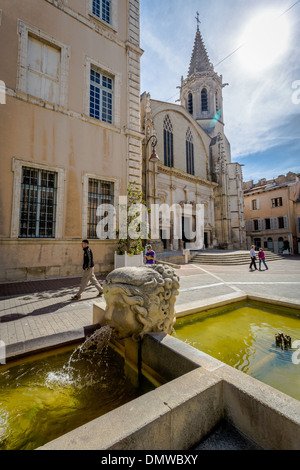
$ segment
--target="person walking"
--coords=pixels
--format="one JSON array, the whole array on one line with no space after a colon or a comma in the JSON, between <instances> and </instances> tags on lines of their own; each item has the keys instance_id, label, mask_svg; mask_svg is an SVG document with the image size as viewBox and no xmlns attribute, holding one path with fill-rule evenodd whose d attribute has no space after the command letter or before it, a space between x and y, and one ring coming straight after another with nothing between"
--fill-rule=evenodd
<instances>
[{"instance_id":1,"label":"person walking","mask_svg":"<svg viewBox=\"0 0 300 470\"><path fill-rule=\"evenodd\" d=\"M146 264L151 265L155 264L155 253L152 249L152 247L153 246L149 245L147 247L147 253L145 255L146 260Z\"/></svg>"},{"instance_id":2,"label":"person walking","mask_svg":"<svg viewBox=\"0 0 300 470\"><path fill-rule=\"evenodd\" d=\"M87 286L90 281L97 289L98 293L97 297L101 297L103 294L103 290L96 277L94 271L94 266L93 255L92 251L89 246L89 240L82 240L83 256L83 267L84 273L81 282L80 288L78 293L72 297L72 300L80 300L83 292Z\"/></svg>"},{"instance_id":3,"label":"person walking","mask_svg":"<svg viewBox=\"0 0 300 470\"><path fill-rule=\"evenodd\" d=\"M259 270L261 270L261 262L263 262L266 269L267 271L268 269L268 267L265 260L265 254L261 247L259 250L258 256L259 260Z\"/></svg>"},{"instance_id":4,"label":"person walking","mask_svg":"<svg viewBox=\"0 0 300 470\"><path fill-rule=\"evenodd\" d=\"M252 266L254 266L255 270L257 270L256 261L255 263L256 258L255 247L256 246L252 245L250 252L251 261L249 269L253 270L252 269Z\"/></svg>"}]
</instances>

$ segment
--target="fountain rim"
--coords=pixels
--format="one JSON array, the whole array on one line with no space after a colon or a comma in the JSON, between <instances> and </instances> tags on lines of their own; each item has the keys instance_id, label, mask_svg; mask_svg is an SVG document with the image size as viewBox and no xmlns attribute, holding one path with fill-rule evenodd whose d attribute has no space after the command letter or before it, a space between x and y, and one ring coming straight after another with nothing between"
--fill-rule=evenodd
<instances>
[{"instance_id":1,"label":"fountain rim","mask_svg":"<svg viewBox=\"0 0 300 470\"><path fill-rule=\"evenodd\" d=\"M11 362L29 356L53 350L62 347L76 345L84 341L89 336L93 334L99 327L99 322L94 324L60 333L57 333L6 345L6 363ZM181 305L175 307L177 319L212 309L240 302L248 302L255 301L270 305L288 308L300 312L300 302L294 301L279 297L253 294L232 293L232 294L220 296L213 299L207 299L203 301L199 300ZM94 302L94 306L105 307L105 301Z\"/></svg>"}]
</instances>

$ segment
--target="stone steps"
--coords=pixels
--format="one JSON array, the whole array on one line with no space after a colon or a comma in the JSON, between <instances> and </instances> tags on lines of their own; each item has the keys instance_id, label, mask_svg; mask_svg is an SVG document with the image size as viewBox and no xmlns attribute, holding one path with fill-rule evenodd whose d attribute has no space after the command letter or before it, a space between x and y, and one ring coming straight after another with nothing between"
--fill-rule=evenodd
<instances>
[{"instance_id":1,"label":"stone steps","mask_svg":"<svg viewBox=\"0 0 300 470\"><path fill-rule=\"evenodd\" d=\"M209 265L245 265L250 264L250 257L249 252L243 251L236 251L238 252L223 253L217 252L219 253L208 252L210 253L198 253L191 259L190 263L204 264ZM279 255L269 252L265 252L266 262L278 261L283 259L283 257Z\"/></svg>"}]
</instances>

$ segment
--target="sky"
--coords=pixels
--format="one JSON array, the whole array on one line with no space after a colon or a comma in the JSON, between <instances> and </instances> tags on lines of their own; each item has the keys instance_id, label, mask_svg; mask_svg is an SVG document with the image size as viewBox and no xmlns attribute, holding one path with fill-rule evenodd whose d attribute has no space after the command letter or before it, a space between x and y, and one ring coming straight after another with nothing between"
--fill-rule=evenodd
<instances>
[{"instance_id":1,"label":"sky","mask_svg":"<svg viewBox=\"0 0 300 470\"><path fill-rule=\"evenodd\" d=\"M200 29L210 60L218 74L223 76L223 83L230 84L223 89L223 116L225 124L225 133L231 145L232 161L243 165L244 181L275 178L290 171L300 173L300 0L141 0L141 46L144 51L141 61L141 93L148 92L153 99L174 103L179 99L179 88L182 76L187 78L197 27L196 14L198 10L200 21Z\"/></svg>"}]
</instances>

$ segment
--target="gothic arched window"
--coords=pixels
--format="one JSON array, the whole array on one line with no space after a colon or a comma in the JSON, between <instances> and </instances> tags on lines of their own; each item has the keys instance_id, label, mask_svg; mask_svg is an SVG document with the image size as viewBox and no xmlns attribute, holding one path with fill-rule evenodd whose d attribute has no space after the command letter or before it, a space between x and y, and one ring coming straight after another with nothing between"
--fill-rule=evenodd
<instances>
[{"instance_id":1,"label":"gothic arched window","mask_svg":"<svg viewBox=\"0 0 300 470\"><path fill-rule=\"evenodd\" d=\"M164 134L164 165L172 168L174 164L173 149L173 128L169 115L166 115L163 126Z\"/></svg>"},{"instance_id":2,"label":"gothic arched window","mask_svg":"<svg viewBox=\"0 0 300 470\"><path fill-rule=\"evenodd\" d=\"M194 149L193 138L190 127L189 129L188 127L186 134L186 161L187 173L193 175L195 174L194 169Z\"/></svg>"},{"instance_id":3,"label":"gothic arched window","mask_svg":"<svg viewBox=\"0 0 300 470\"><path fill-rule=\"evenodd\" d=\"M203 88L201 92L201 108L202 112L204 111L208 111L208 100L207 89L205 88Z\"/></svg>"},{"instance_id":4,"label":"gothic arched window","mask_svg":"<svg viewBox=\"0 0 300 470\"><path fill-rule=\"evenodd\" d=\"M191 92L188 95L188 111L192 116L193 114L193 96Z\"/></svg>"}]
</instances>

